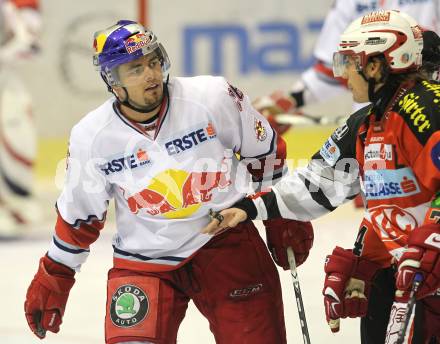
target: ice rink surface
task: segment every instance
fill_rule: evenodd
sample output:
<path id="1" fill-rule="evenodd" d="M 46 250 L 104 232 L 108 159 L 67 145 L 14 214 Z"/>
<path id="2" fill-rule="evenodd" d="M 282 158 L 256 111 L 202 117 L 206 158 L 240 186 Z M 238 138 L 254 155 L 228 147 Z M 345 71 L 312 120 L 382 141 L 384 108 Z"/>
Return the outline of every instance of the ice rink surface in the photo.
<path id="1" fill-rule="evenodd" d="M 354 210 L 353 205 L 349 203 L 339 208 L 331 214 L 313 222 L 315 229 L 315 239 L 314 246 L 308 259 L 298 270 L 312 344 L 324 344 L 359 343 L 359 319 L 346 319 L 342 321 L 340 333 L 332 334 L 326 323 L 321 291 L 324 277 L 323 266 L 325 257 L 337 245 L 350 249 L 355 241 L 358 226 L 362 217 L 362 210 Z M 86 344 L 104 343 L 104 323 L 106 292 L 106 274 L 112 263 L 111 237 L 114 230 L 114 223 L 109 221 L 98 240 L 91 248 L 91 253 L 87 262 L 77 276 L 77 281 L 71 292 L 60 333 L 56 334 L 48 333 L 44 343 L 69 344 L 77 343 Z M 0 344 L 22 344 L 43 343 L 28 330 L 23 311 L 23 306 L 26 290 L 37 268 L 38 260 L 46 251 L 50 242 L 53 223 L 49 222 L 41 228 L 34 228 L 24 240 L 16 241 L 0 242 L 0 268 L 1 276 L 0 291 L 2 312 L 0 312 Z M 178 344 L 208 344 L 215 343 L 207 322 L 198 312 L 194 305 L 190 304 L 186 317 L 181 325 L 178 337 Z M 303 344 L 290 272 L 280 271 L 283 293 L 288 343 Z M 271 344 L 270 338 L 265 342 Z"/>

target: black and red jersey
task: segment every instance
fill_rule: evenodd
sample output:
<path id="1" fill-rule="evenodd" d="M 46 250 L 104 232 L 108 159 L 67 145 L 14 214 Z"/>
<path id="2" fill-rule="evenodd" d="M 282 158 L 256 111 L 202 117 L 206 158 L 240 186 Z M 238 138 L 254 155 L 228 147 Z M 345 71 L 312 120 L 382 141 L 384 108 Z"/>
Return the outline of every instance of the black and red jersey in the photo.
<path id="1" fill-rule="evenodd" d="M 355 197 L 361 191 L 366 207 L 365 214 L 356 243 L 355 252 L 386 265 L 390 263 L 393 257 L 398 259 L 407 242 L 408 235 L 423 223 L 431 205 L 431 201 L 440 188 L 440 84 L 436 82 L 422 81 L 399 85 L 383 106 L 368 106 L 351 115 L 345 124 L 335 130 L 322 147 L 312 158 L 307 167 L 297 170 L 274 186 L 271 192 L 253 197 L 253 205 L 247 200 L 247 206 L 252 217 L 264 219 L 279 216 L 302 220 L 311 220 L 331 211 L 343 203 Z"/>

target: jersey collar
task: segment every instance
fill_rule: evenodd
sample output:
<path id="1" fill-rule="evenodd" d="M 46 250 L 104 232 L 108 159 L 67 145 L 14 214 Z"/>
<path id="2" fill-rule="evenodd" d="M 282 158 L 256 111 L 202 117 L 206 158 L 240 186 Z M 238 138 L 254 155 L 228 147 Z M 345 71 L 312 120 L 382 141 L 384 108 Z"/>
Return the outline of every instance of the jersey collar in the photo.
<path id="1" fill-rule="evenodd" d="M 144 136 L 149 137 L 145 129 L 142 125 L 135 121 L 128 119 L 121 111 L 116 100 L 112 103 L 113 109 L 116 114 L 125 124 Z M 154 135 L 155 140 L 158 135 L 159 131 L 163 123 L 168 112 L 169 106 L 169 96 L 167 86 L 165 92 L 160 109 L 158 115 L 157 126 Z"/>

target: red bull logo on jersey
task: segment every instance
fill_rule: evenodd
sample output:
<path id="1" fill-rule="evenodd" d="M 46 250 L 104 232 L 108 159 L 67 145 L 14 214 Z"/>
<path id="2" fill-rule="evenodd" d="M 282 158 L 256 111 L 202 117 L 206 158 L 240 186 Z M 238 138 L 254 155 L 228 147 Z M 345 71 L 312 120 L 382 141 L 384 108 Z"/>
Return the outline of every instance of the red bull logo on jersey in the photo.
<path id="1" fill-rule="evenodd" d="M 144 190 L 129 195 L 123 190 L 130 211 L 135 214 L 141 214 L 144 212 L 152 216 L 161 215 L 167 218 L 182 218 L 187 217 L 196 212 L 202 204 L 212 201 L 214 190 L 219 190 L 227 188 L 231 183 L 227 172 L 220 171 L 208 172 L 189 172 L 181 170 L 169 169 L 155 176 Z"/>
<path id="2" fill-rule="evenodd" d="M 216 137 L 216 131 L 212 123 L 208 123 L 205 127 L 197 129 L 185 134 L 180 137 L 176 138 L 165 143 L 165 147 L 169 156 L 173 155 L 178 154 L 191 149 Z"/>
<path id="3" fill-rule="evenodd" d="M 126 49 L 129 54 L 133 53 L 145 46 L 149 44 L 150 40 L 150 37 L 142 33 L 138 33 L 126 39 L 124 43 Z"/>
<path id="4" fill-rule="evenodd" d="M 128 169 L 134 169 L 138 167 L 146 165 L 151 163 L 147 152 L 140 147 L 135 153 L 127 156 L 122 157 L 113 159 L 106 163 L 100 166 L 100 170 L 107 175 L 118 172 Z"/>
<path id="5" fill-rule="evenodd" d="M 256 137 L 258 141 L 264 141 L 267 137 L 267 133 L 266 129 L 263 124 L 261 120 L 255 118 L 254 121 L 254 128 Z"/>
<path id="6" fill-rule="evenodd" d="M 387 199 L 392 198 L 405 197 L 419 193 L 420 191 L 417 181 L 411 169 L 406 168 L 395 170 L 369 170 L 365 171 L 364 186 L 367 200 Z"/>

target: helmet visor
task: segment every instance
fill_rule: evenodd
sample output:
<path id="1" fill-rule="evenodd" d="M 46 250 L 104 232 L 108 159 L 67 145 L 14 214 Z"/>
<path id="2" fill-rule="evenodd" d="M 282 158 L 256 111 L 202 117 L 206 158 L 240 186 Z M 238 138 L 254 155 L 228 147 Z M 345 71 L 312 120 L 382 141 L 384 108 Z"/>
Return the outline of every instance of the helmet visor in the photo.
<path id="1" fill-rule="evenodd" d="M 334 77 L 347 78 L 347 68 L 354 66 L 355 70 L 359 72 L 362 68 L 361 57 L 358 55 L 349 54 L 346 52 L 335 52 L 333 55 L 333 73 Z"/>
<path id="2" fill-rule="evenodd" d="M 106 72 L 109 78 L 114 86 L 130 87 L 139 85 L 145 82 L 145 81 L 152 73 L 161 72 L 163 77 L 161 78 L 165 80 L 169 67 L 169 61 L 167 56 L 163 54 L 163 51 L 159 45 L 154 51 L 137 59 L 114 67 L 107 71 Z"/>

